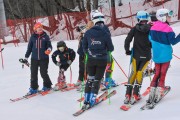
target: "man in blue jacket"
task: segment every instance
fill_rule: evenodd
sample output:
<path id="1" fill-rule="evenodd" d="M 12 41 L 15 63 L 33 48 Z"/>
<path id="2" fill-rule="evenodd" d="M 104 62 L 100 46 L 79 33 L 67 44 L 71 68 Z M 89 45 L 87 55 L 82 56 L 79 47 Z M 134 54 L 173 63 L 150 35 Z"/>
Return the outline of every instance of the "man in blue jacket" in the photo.
<path id="1" fill-rule="evenodd" d="M 51 86 L 52 84 L 48 74 L 48 73 L 49 55 L 52 49 L 52 47 L 50 39 L 48 35 L 43 30 L 43 25 L 39 22 L 35 24 L 33 28 L 34 32 L 30 38 L 27 49 L 25 56 L 26 61 L 32 52 L 31 59 L 31 81 L 30 79 L 31 84 L 29 90 L 30 91 L 26 94 L 29 95 L 34 94 L 38 92 L 38 67 L 40 67 L 40 73 L 43 79 L 43 86 L 42 90 L 45 91 L 51 89 Z"/>
<path id="2" fill-rule="evenodd" d="M 96 101 L 96 97 L 98 93 L 100 87 L 101 79 L 102 79 L 106 68 L 108 52 L 112 52 L 114 49 L 114 47 L 112 43 L 111 36 L 109 32 L 107 32 L 107 28 L 108 29 L 104 24 L 105 21 L 104 16 L 101 12 L 97 11 L 92 15 L 92 20 L 94 24 L 94 26 L 85 33 L 83 41 L 83 49 L 88 59 L 87 60 L 87 64 L 88 76 L 85 89 L 85 99 L 83 109 L 86 109 L 93 106 L 94 105 Z"/>

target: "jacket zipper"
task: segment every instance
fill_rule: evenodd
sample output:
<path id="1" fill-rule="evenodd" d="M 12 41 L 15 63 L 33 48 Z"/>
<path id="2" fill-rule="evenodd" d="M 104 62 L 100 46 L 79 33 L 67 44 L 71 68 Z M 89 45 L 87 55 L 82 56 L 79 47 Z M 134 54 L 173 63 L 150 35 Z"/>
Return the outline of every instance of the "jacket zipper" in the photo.
<path id="1" fill-rule="evenodd" d="M 38 60 L 40 60 L 39 51 L 40 53 L 40 41 L 39 43 L 40 36 L 38 36 Z"/>

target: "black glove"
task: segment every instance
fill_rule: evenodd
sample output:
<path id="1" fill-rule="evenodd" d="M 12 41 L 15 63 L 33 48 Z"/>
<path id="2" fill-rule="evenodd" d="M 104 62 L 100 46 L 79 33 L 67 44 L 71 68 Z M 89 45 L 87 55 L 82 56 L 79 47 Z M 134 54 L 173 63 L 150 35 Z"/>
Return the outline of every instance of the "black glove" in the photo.
<path id="1" fill-rule="evenodd" d="M 131 55 L 132 52 L 130 51 L 126 51 L 126 55 Z"/>

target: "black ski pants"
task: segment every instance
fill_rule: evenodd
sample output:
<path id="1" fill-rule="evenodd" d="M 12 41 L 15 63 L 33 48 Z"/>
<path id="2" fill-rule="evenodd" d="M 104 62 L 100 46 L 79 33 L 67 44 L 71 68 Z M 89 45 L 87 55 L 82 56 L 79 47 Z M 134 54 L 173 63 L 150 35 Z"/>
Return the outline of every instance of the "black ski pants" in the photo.
<path id="1" fill-rule="evenodd" d="M 51 88 L 52 83 L 49 77 L 48 72 L 49 59 L 37 60 L 31 59 L 31 82 L 30 80 L 31 84 L 31 88 L 36 89 L 38 89 L 39 85 L 38 87 L 38 69 L 40 66 L 40 72 L 41 76 L 43 79 L 43 86 L 49 88 Z"/>
<path id="2" fill-rule="evenodd" d="M 79 75 L 78 80 L 83 81 L 84 77 L 85 68 L 84 57 L 85 56 L 79 56 Z"/>
<path id="3" fill-rule="evenodd" d="M 86 84 L 85 92 L 87 93 L 91 93 L 90 92 L 95 94 L 99 94 L 98 93 L 100 87 L 101 79 L 103 78 L 107 63 L 107 60 L 105 59 L 106 60 L 102 59 L 88 59 L 87 65 L 88 75 L 92 77 L 93 76 L 94 76 L 94 80 L 90 80 L 91 81 L 93 82 L 89 82 L 88 83 L 89 79 L 88 80 Z M 91 83 L 90 84 L 90 85 L 87 84 Z"/>

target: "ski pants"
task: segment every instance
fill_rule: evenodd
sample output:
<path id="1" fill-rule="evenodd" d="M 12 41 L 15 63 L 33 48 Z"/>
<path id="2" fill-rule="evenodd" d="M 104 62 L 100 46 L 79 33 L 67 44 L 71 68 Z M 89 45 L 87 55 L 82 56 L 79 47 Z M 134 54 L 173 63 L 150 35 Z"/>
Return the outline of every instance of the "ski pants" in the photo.
<path id="1" fill-rule="evenodd" d="M 107 60 L 102 59 L 104 60 L 90 59 L 88 59 L 87 65 L 88 75 L 89 75 L 88 78 L 85 89 L 85 93 L 91 93 L 98 94 L 99 89 L 100 87 L 101 79 L 103 78 L 107 63 Z"/>
<path id="2" fill-rule="evenodd" d="M 84 56 L 79 56 L 79 75 L 78 80 L 83 81 L 84 79 L 85 65 L 84 60 Z"/>
<path id="3" fill-rule="evenodd" d="M 143 60 L 144 61 L 138 60 L 137 61 L 134 57 L 132 60 L 132 68 L 130 76 L 128 82 L 128 84 L 133 85 L 134 85 L 134 82 L 136 82 L 136 84 L 141 85 L 143 81 L 143 71 L 145 70 L 149 63 L 149 61 Z"/>
<path id="4" fill-rule="evenodd" d="M 31 59 L 31 82 L 30 80 L 31 84 L 31 88 L 36 89 L 38 89 L 39 85 L 38 87 L 38 69 L 40 66 L 40 72 L 41 76 L 43 79 L 43 86 L 49 88 L 51 87 L 52 83 L 49 77 L 48 73 L 48 69 L 49 59 L 37 60 Z"/>
<path id="5" fill-rule="evenodd" d="M 163 63 L 155 63 L 155 69 L 156 71 L 152 81 L 150 85 L 152 87 L 158 87 L 156 86 L 160 87 L 164 87 L 165 85 L 165 79 L 167 72 L 168 69 L 170 64 L 170 60 L 169 62 Z"/>

